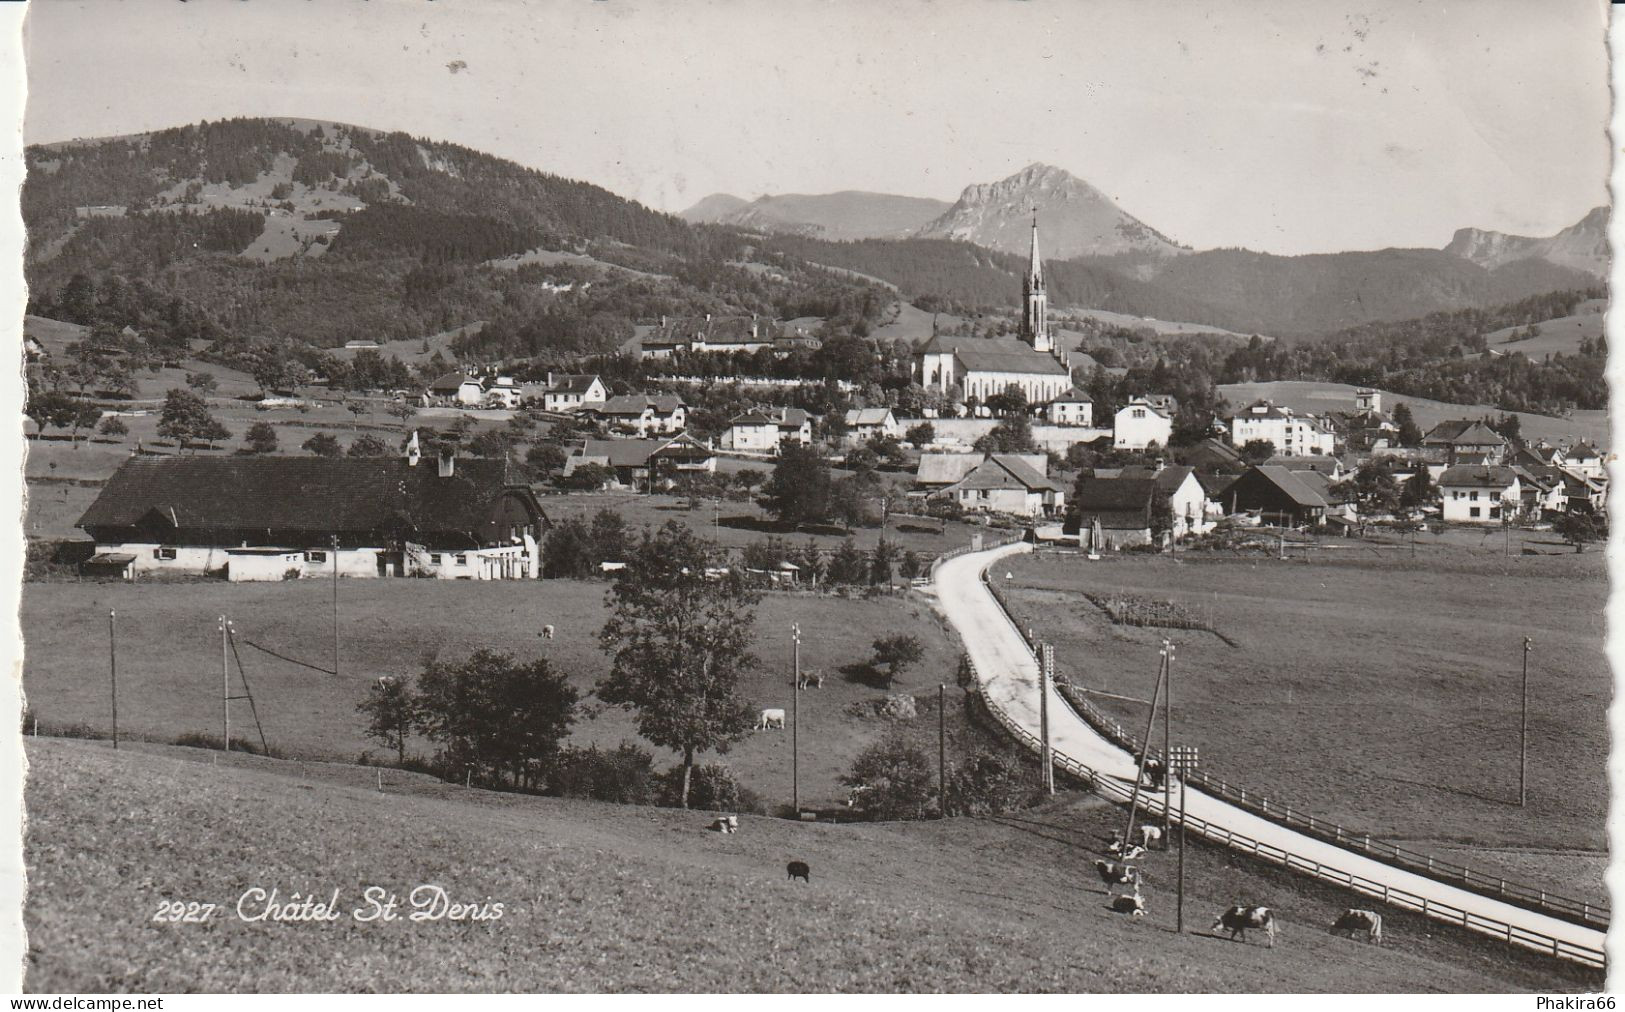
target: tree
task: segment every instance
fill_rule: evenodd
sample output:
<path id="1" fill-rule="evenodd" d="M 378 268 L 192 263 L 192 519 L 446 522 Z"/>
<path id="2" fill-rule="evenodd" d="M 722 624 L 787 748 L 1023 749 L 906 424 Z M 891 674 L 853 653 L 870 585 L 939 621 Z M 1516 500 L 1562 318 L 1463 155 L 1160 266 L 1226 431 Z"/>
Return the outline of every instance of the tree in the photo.
<path id="1" fill-rule="evenodd" d="M 1028 398 L 1024 390 L 1016 384 L 1008 384 L 1004 390 L 988 397 L 985 403 L 988 408 L 999 415 L 1013 416 L 1019 414 L 1025 414 L 1028 406 Z"/>
<path id="2" fill-rule="evenodd" d="M 1559 516 L 1553 523 L 1553 531 L 1561 537 L 1565 543 L 1572 544 L 1578 553 L 1582 552 L 1586 544 L 1607 538 L 1606 521 L 1596 514 L 1584 512 L 1568 512 Z"/>
<path id="3" fill-rule="evenodd" d="M 763 487 L 763 504 L 766 510 L 782 522 L 795 526 L 824 522 L 829 517 L 830 507 L 831 475 L 828 464 L 813 447 L 792 445 L 784 448 L 771 475 Z"/>
<path id="4" fill-rule="evenodd" d="M 870 584 L 885 582 L 889 588 L 892 582 L 892 568 L 897 556 L 897 549 L 883 537 L 878 542 L 870 560 Z"/>
<path id="5" fill-rule="evenodd" d="M 157 431 L 160 436 L 175 439 L 179 448 L 184 449 L 190 438 L 204 438 L 205 431 L 214 431 L 215 422 L 203 398 L 190 390 L 172 389 L 166 395 Z"/>
<path id="6" fill-rule="evenodd" d="M 604 507 L 595 513 L 591 522 L 590 537 L 598 561 L 623 562 L 630 558 L 635 548 L 633 536 L 621 513 Z"/>
<path id="7" fill-rule="evenodd" d="M 104 436 L 117 438 L 128 434 L 128 426 L 118 417 L 110 415 L 102 419 L 97 431 Z"/>
<path id="8" fill-rule="evenodd" d="M 402 430 L 405 431 L 411 418 L 415 416 L 417 409 L 409 400 L 403 398 L 394 402 L 387 412 L 401 422 Z"/>
<path id="9" fill-rule="evenodd" d="M 347 456 L 359 458 L 375 458 L 388 456 L 392 453 L 391 449 L 383 439 L 370 432 L 359 435 L 351 442 L 347 451 Z"/>
<path id="10" fill-rule="evenodd" d="M 1416 511 L 1430 504 L 1437 494 L 1428 469 L 1425 465 L 1419 465 L 1414 475 L 1401 486 L 1398 502 L 1400 507 L 1412 511 Z"/>
<path id="11" fill-rule="evenodd" d="M 1149 527 L 1153 545 L 1161 545 L 1166 537 L 1170 536 L 1174 528 L 1175 519 L 1169 496 L 1162 488 L 1156 488 L 1153 492 L 1150 506 Z"/>
<path id="12" fill-rule="evenodd" d="M 510 655 L 482 648 L 460 663 L 429 661 L 419 678 L 421 725 L 426 736 L 442 746 L 439 758 L 444 769 L 468 765 L 490 781 L 509 776 L 514 787 L 520 787 L 529 767 L 552 759 L 572 723 L 579 694 L 562 673 L 555 672 L 545 658 L 522 664 Z"/>
<path id="13" fill-rule="evenodd" d="M 935 441 L 935 430 L 933 424 L 929 422 L 921 422 L 910 427 L 905 434 L 905 440 L 918 449 Z"/>
<path id="14" fill-rule="evenodd" d="M 1017 414 L 1001 420 L 994 428 L 975 442 L 973 446 L 977 451 L 985 453 L 1024 453 L 1033 452 L 1036 448 L 1032 436 L 1030 423 L 1025 414 Z"/>
<path id="15" fill-rule="evenodd" d="M 1400 493 L 1397 483 L 1385 458 L 1373 457 L 1360 466 L 1354 477 L 1353 483 L 1362 516 L 1370 517 L 1392 514 L 1399 505 Z"/>
<path id="16" fill-rule="evenodd" d="M 825 576 L 826 568 L 823 555 L 814 539 L 809 538 L 796 561 L 801 570 L 801 578 L 815 585 Z"/>
<path id="17" fill-rule="evenodd" d="M 590 529 L 580 517 L 569 517 L 558 522 L 548 532 L 543 553 L 544 575 L 549 578 L 589 578 L 597 572 L 600 559 L 597 555 Z"/>
<path id="18" fill-rule="evenodd" d="M 367 402 L 360 399 L 346 402 L 346 409 L 353 415 L 353 428 L 358 429 L 361 416 L 370 410 Z"/>
<path id="19" fill-rule="evenodd" d="M 911 581 L 923 573 L 921 558 L 911 549 L 904 552 L 898 567 L 898 572 L 901 577 Z"/>
<path id="20" fill-rule="evenodd" d="M 313 435 L 302 444 L 302 449 L 319 456 L 332 458 L 340 456 L 341 450 L 339 442 L 336 437 L 329 433 L 320 432 Z"/>
<path id="21" fill-rule="evenodd" d="M 404 764 L 406 759 L 406 746 L 410 735 L 419 722 L 420 700 L 406 679 L 387 677 L 377 680 L 369 689 L 368 694 L 355 709 L 369 719 L 365 734 L 385 747 L 396 751 L 398 763 Z"/>
<path id="22" fill-rule="evenodd" d="M 648 533 L 616 578 L 609 595 L 611 614 L 600 632 L 600 648 L 612 657 L 612 670 L 595 688 L 600 700 L 635 713 L 639 735 L 654 744 L 683 753 L 681 803 L 687 808 L 695 754 L 711 750 L 723 754 L 753 726 L 749 705 L 738 695 L 738 677 L 757 663 L 750 651 L 756 598 L 734 572 L 719 580 L 707 575 L 726 561 L 713 544 L 702 539 L 686 526 L 671 520 L 656 532 Z"/>
<path id="23" fill-rule="evenodd" d="M 1272 441 L 1265 439 L 1254 439 L 1248 441 L 1240 448 L 1240 452 L 1246 463 L 1254 465 L 1262 464 L 1276 454 L 1276 447 Z"/>
<path id="24" fill-rule="evenodd" d="M 223 424 L 211 417 L 202 426 L 197 433 L 198 438 L 203 439 L 212 450 L 214 443 L 228 440 L 232 438 L 233 432 Z"/>
<path id="25" fill-rule="evenodd" d="M 261 421 L 250 426 L 245 435 L 245 443 L 250 451 L 257 454 L 268 454 L 275 453 L 278 448 L 278 438 L 276 430 L 270 423 Z"/>
<path id="26" fill-rule="evenodd" d="M 585 463 L 577 467 L 567 475 L 563 475 L 555 482 L 563 488 L 585 491 L 596 491 L 602 489 L 617 478 L 614 470 L 606 466 L 595 463 Z"/>
<path id="27" fill-rule="evenodd" d="M 186 374 L 186 383 L 188 388 L 204 396 L 214 393 L 218 387 L 218 381 L 214 374 L 206 371 Z"/>
<path id="28" fill-rule="evenodd" d="M 886 687 L 890 687 L 904 670 L 919 662 L 924 654 L 924 645 L 916 636 L 905 634 L 895 634 L 875 639 L 872 645 L 874 653 L 872 664 L 877 670 L 884 669 Z"/>
<path id="29" fill-rule="evenodd" d="M 526 453 L 526 464 L 537 474 L 546 474 L 563 470 L 567 456 L 563 447 L 551 442 L 538 442 L 529 447 Z"/>
<path id="30" fill-rule="evenodd" d="M 841 783 L 853 790 L 855 807 L 874 817 L 884 819 L 920 819 L 929 811 L 932 794 L 932 762 L 923 750 L 899 734 L 895 733 L 865 749 L 855 760 L 850 772 L 841 778 Z"/>
<path id="31" fill-rule="evenodd" d="M 1399 447 L 1415 447 L 1420 445 L 1423 435 L 1413 416 L 1411 409 L 1407 403 L 1399 402 L 1394 407 L 1392 413 L 1392 420 L 1398 430 L 1396 437 Z"/>
<path id="32" fill-rule="evenodd" d="M 866 560 L 851 538 L 846 538 L 830 557 L 827 564 L 827 578 L 830 583 L 843 585 L 863 583 L 867 572 Z"/>

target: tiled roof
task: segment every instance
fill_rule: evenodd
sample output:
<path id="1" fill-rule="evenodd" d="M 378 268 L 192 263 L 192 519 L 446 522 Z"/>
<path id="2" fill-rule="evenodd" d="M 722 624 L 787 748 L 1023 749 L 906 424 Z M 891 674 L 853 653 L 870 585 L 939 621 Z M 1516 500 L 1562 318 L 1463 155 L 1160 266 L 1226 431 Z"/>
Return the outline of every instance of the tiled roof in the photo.
<path id="1" fill-rule="evenodd" d="M 634 394 L 611 397 L 598 410 L 605 415 L 626 416 L 641 416 L 647 408 L 652 406 L 657 414 L 670 415 L 680 406 L 685 406 L 680 397 L 673 395 L 659 395 Z"/>
<path id="2" fill-rule="evenodd" d="M 456 392 L 464 383 L 472 382 L 478 383 L 479 381 L 460 373 L 454 372 L 442 375 L 429 386 L 430 391 Z"/>
<path id="3" fill-rule="evenodd" d="M 1513 484 L 1517 478 L 1514 468 L 1503 466 L 1492 466 L 1472 465 L 1449 467 L 1442 472 L 1437 482 L 1440 486 L 1463 487 L 1506 488 Z"/>
<path id="4" fill-rule="evenodd" d="M 1099 512 L 1121 512 L 1133 510 L 1148 509 L 1157 484 L 1154 478 L 1133 477 L 1101 478 L 1097 477 L 1079 483 L 1074 493 L 1072 505 L 1082 514 L 1087 515 Z"/>
<path id="5" fill-rule="evenodd" d="M 1068 372 L 1055 358 L 1018 342 L 1014 342 L 1020 350 L 959 350 L 955 356 L 967 372 L 985 372 L 1016 373 L 1065 376 Z"/>
<path id="6" fill-rule="evenodd" d="M 568 375 L 555 377 L 554 385 L 548 388 L 548 392 L 566 394 L 585 394 L 599 377 L 595 374 L 587 375 Z"/>
<path id="7" fill-rule="evenodd" d="M 486 524 L 493 503 L 511 489 L 535 504 L 528 487 L 508 485 L 505 460 L 457 458 L 452 477 L 441 478 L 432 453 L 414 467 L 403 458 L 333 458 L 294 456 L 219 457 L 215 456 L 132 457 L 116 471 L 77 525 L 85 529 L 137 527 L 154 516 L 167 526 L 190 531 L 234 531 L 305 532 L 312 536 L 368 536 L 404 532 L 416 537 L 477 531 Z"/>
<path id="8" fill-rule="evenodd" d="M 845 422 L 848 426 L 865 425 L 883 425 L 891 413 L 889 408 L 877 407 L 873 408 L 849 409 L 845 415 Z"/>
<path id="9" fill-rule="evenodd" d="M 1061 487 L 1018 457 L 1003 455 L 993 455 L 980 463 L 951 487 L 955 489 L 1003 489 L 1018 488 L 1030 491 L 1063 491 Z"/>
<path id="10" fill-rule="evenodd" d="M 1252 469 L 1284 492 L 1300 506 L 1325 508 L 1328 504 L 1325 499 L 1311 487 L 1299 479 L 1296 473 L 1283 467 L 1272 465 L 1263 465 Z"/>
<path id="11" fill-rule="evenodd" d="M 1469 445 L 1487 445 L 1500 446 L 1505 445 L 1505 439 L 1479 421 L 1465 420 L 1454 420 L 1439 423 L 1424 436 L 1424 444 Z"/>

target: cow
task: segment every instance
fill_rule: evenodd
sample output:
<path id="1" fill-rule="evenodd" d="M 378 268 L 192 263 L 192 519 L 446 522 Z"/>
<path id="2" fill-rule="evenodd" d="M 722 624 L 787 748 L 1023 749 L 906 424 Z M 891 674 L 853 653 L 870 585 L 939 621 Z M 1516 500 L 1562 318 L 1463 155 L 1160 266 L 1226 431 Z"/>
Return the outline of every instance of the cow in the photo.
<path id="1" fill-rule="evenodd" d="M 783 730 L 785 726 L 785 710 L 781 708 L 773 708 L 762 710 L 755 730 L 763 730 L 776 729 Z"/>
<path id="2" fill-rule="evenodd" d="M 1147 825 L 1143 825 L 1139 827 L 1142 845 L 1146 848 L 1150 848 L 1153 843 L 1161 843 L 1163 836 L 1161 828 Z"/>
<path id="3" fill-rule="evenodd" d="M 1276 935 L 1276 917 L 1270 908 L 1259 906 L 1234 905 L 1224 911 L 1217 917 L 1210 930 L 1216 931 L 1222 929 L 1229 931 L 1231 940 L 1235 940 L 1239 934 L 1241 941 L 1245 944 L 1245 931 L 1249 928 L 1263 930 L 1269 938 L 1268 945 L 1273 948 Z"/>
<path id="4" fill-rule="evenodd" d="M 848 808 L 856 807 L 861 799 L 863 793 L 873 789 L 868 785 L 858 785 L 850 788 L 846 802 Z"/>
<path id="5" fill-rule="evenodd" d="M 1154 790 L 1159 790 L 1163 787 L 1165 780 L 1165 767 L 1161 761 L 1153 758 L 1147 760 L 1142 768 L 1142 772 L 1149 781 L 1149 786 Z"/>
<path id="6" fill-rule="evenodd" d="M 1111 908 L 1114 912 L 1123 913 L 1138 917 L 1144 916 L 1145 906 L 1143 898 L 1136 883 L 1135 890 L 1132 894 L 1120 895 L 1113 897 Z"/>
<path id="7" fill-rule="evenodd" d="M 801 675 L 797 687 L 801 689 L 821 689 L 823 678 L 822 672 L 808 672 Z"/>
<path id="8" fill-rule="evenodd" d="M 1124 845 L 1120 838 L 1114 834 L 1112 841 L 1106 849 L 1108 854 L 1114 857 L 1119 857 L 1125 860 L 1134 860 L 1145 855 L 1146 847 L 1136 844 Z"/>
<path id="9" fill-rule="evenodd" d="M 709 828 L 714 831 L 726 834 L 736 833 L 738 830 L 738 820 L 737 816 L 718 816 L 713 822 Z"/>
<path id="10" fill-rule="evenodd" d="M 1141 880 L 1140 870 L 1131 865 L 1121 864 L 1100 860 L 1096 860 L 1094 866 L 1101 879 L 1107 885 L 1107 894 L 1112 896 L 1112 888 L 1117 885 L 1132 885 L 1137 888 Z"/>
<path id="11" fill-rule="evenodd" d="M 1331 933 L 1346 932 L 1351 939 L 1356 933 L 1362 931 L 1366 933 L 1368 943 L 1382 944 L 1382 919 L 1381 915 L 1369 910 L 1348 909 L 1337 918 L 1331 929 Z"/>
<path id="12" fill-rule="evenodd" d="M 796 860 L 788 863 L 787 867 L 788 879 L 792 881 L 799 878 L 810 885 L 810 870 L 809 865 L 805 862 Z"/>

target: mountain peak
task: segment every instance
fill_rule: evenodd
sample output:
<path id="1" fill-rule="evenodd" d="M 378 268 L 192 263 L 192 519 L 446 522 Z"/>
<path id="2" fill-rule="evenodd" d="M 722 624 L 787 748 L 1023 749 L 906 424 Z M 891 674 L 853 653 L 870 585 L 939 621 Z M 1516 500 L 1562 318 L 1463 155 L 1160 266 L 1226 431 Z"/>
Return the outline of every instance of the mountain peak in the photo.
<path id="1" fill-rule="evenodd" d="M 1607 274 L 1609 259 L 1607 235 L 1608 208 L 1604 206 L 1592 209 L 1576 223 L 1548 237 L 1529 237 L 1469 227 L 1458 229 L 1444 251 L 1489 268 L 1495 268 L 1518 260 L 1541 259 L 1603 278 Z"/>

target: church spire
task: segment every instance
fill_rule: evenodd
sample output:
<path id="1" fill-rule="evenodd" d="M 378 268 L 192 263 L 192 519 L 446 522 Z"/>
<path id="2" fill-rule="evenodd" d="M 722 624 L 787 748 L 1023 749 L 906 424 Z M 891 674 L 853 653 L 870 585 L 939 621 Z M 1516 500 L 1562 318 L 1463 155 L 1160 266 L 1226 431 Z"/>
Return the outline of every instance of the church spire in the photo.
<path id="1" fill-rule="evenodd" d="M 1037 351 L 1054 353 L 1054 344 L 1047 325 L 1047 302 L 1038 241 L 1037 208 L 1033 207 L 1032 240 L 1029 271 L 1023 283 L 1024 301 L 1020 331 L 1020 337 Z"/>
<path id="2" fill-rule="evenodd" d="M 1036 205 L 1032 209 L 1032 225 L 1029 282 L 1036 287 L 1041 288 L 1043 284 L 1041 263 L 1038 239 L 1038 222 Z"/>

